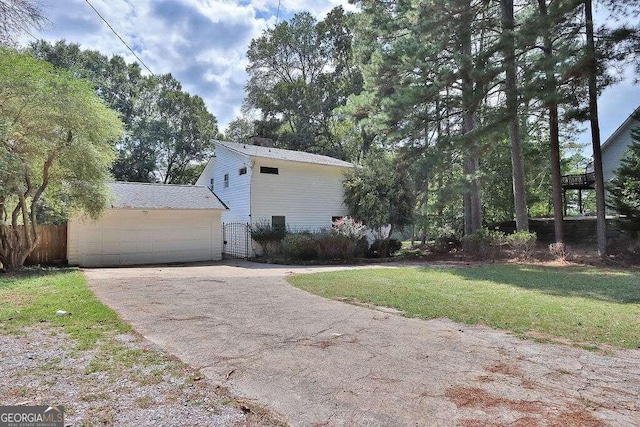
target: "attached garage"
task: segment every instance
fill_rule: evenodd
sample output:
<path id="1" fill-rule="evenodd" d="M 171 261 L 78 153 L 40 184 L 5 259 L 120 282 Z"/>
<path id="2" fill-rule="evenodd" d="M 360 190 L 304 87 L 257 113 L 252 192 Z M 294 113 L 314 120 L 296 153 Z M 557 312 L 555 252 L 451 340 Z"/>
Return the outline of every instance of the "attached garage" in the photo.
<path id="1" fill-rule="evenodd" d="M 109 266 L 217 260 L 222 258 L 221 212 L 228 208 L 205 186 L 172 185 L 133 183 L 110 183 L 114 196 L 114 201 L 101 218 L 95 221 L 85 217 L 76 216 L 68 223 L 68 259 L 70 264 L 84 266 Z"/>

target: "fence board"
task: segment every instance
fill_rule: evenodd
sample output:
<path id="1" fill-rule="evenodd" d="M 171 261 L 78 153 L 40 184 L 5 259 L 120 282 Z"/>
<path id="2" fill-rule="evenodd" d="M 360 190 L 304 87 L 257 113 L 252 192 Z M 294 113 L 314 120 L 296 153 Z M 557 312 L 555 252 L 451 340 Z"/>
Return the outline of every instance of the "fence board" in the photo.
<path id="1" fill-rule="evenodd" d="M 40 238 L 40 242 L 26 260 L 24 265 L 51 264 L 61 264 L 67 262 L 67 224 L 61 225 L 38 225 L 38 231 Z"/>

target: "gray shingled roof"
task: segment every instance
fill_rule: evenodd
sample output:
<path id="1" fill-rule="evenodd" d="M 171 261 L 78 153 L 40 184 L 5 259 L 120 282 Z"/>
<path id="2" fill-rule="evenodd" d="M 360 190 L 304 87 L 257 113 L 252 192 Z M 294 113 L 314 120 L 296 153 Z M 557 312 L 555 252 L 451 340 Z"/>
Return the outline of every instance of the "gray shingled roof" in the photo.
<path id="1" fill-rule="evenodd" d="M 112 208 L 131 209 L 207 209 L 224 210 L 228 208 L 205 186 L 159 184 L 124 182 L 114 182 L 108 184 L 115 196 L 115 200 L 112 204 Z"/>
<path id="2" fill-rule="evenodd" d="M 215 144 L 222 146 L 239 153 L 254 157 L 266 158 L 299 162 L 334 166 L 345 167 L 351 167 L 355 166 L 351 163 L 327 156 L 297 151 L 268 147 L 222 141 L 215 141 Z"/>

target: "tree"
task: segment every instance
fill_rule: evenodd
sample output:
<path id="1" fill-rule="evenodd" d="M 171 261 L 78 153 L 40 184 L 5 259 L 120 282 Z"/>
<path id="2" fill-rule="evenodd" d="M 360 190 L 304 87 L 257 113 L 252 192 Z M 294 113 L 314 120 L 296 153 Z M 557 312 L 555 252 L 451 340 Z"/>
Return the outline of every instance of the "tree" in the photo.
<path id="1" fill-rule="evenodd" d="M 194 96 L 182 91 L 181 84 L 169 74 L 147 78 L 134 105 L 135 117 L 130 129 L 141 147 L 152 148 L 155 156 L 155 171 L 162 183 L 184 184 L 191 183 L 193 165 L 206 161 L 213 151 L 213 140 L 218 137 L 217 119 L 207 111 L 204 101 L 198 96 Z"/>
<path id="2" fill-rule="evenodd" d="M 598 253 L 600 257 L 604 257 L 607 253 L 607 241 L 604 179 L 603 175 L 600 132 L 599 124 L 597 98 L 598 96 L 598 86 L 597 82 L 598 70 L 598 59 L 596 55 L 596 47 L 594 34 L 593 11 L 592 0 L 585 0 L 584 3 L 586 27 L 586 42 L 589 102 L 589 116 L 592 140 L 594 176 L 595 175 L 596 209 Z"/>
<path id="3" fill-rule="evenodd" d="M 514 4 L 514 0 L 501 0 L 503 43 L 505 79 L 506 108 L 508 117 L 509 137 L 511 149 L 513 193 L 515 209 L 516 227 L 518 231 L 528 231 L 528 216 L 524 173 L 518 112 L 519 103 L 518 96 L 515 41 Z"/>
<path id="4" fill-rule="evenodd" d="M 16 44 L 16 36 L 29 31 L 31 29 L 40 29 L 46 21 L 45 17 L 38 1 L 34 0 L 0 0 L 0 45 L 11 46 Z"/>
<path id="5" fill-rule="evenodd" d="M 344 183 L 345 193 L 345 203 L 349 210 L 350 216 L 371 228 L 379 230 L 390 224 L 389 237 L 395 227 L 400 227 L 411 224 L 415 205 L 415 194 L 413 190 L 413 184 L 406 164 L 385 153 L 375 153 L 367 157 L 362 167 L 356 167 L 350 173 Z"/>
<path id="6" fill-rule="evenodd" d="M 245 117 L 237 117 L 229 123 L 224 134 L 224 139 L 233 142 L 242 143 L 246 143 L 251 137 L 256 135 L 254 122 L 249 119 Z"/>
<path id="7" fill-rule="evenodd" d="M 608 202 L 609 206 L 621 215 L 620 222 L 621 226 L 632 234 L 633 237 L 637 238 L 640 232 L 640 127 L 632 130 L 631 135 L 633 142 L 629 148 L 626 155 L 621 159 L 620 166 L 615 173 L 615 177 L 611 182 L 609 189 L 610 194 Z"/>
<path id="8" fill-rule="evenodd" d="M 361 74 L 352 59 L 351 46 L 352 35 L 349 26 L 350 16 L 339 7 L 332 10 L 323 21 L 318 22 L 307 12 L 297 14 L 288 22 L 282 22 L 272 29 L 268 29 L 259 37 L 252 40 L 247 53 L 249 64 L 247 68 L 249 78 L 246 88 L 245 110 L 257 109 L 263 117 L 255 123 L 257 136 L 273 138 L 280 147 L 312 152 L 348 159 L 350 150 L 343 145 L 343 141 L 335 136 L 332 127 L 332 113 L 336 108 L 345 104 L 348 96 L 361 90 Z"/>
<path id="9" fill-rule="evenodd" d="M 50 64 L 27 55 L 4 49 L 0 51 L 0 259 L 5 269 L 19 268 L 38 243 L 36 210 L 45 193 L 54 194 L 66 201 L 66 208 L 83 210 L 93 217 L 97 217 L 107 204 L 108 195 L 105 183 L 109 177 L 109 168 L 114 158 L 113 141 L 118 139 L 122 131 L 122 125 L 115 112 L 106 107 L 95 94 L 89 82 L 75 78 L 69 72 L 55 68 Z"/>
<path id="10" fill-rule="evenodd" d="M 59 41 L 52 45 L 44 40 L 31 44 L 30 51 L 36 56 L 71 71 L 75 75 L 89 79 L 94 85 L 97 94 L 112 108 L 119 112 L 125 124 L 125 131 L 117 145 L 118 157 L 111 170 L 117 180 L 141 182 L 192 183 L 195 170 L 212 152 L 211 140 L 219 136 L 216 117 L 208 112 L 202 98 L 184 92 L 180 83 L 172 75 L 143 76 L 137 64 L 127 64 L 122 57 L 115 55 L 109 58 L 96 51 L 81 50 L 79 45 Z"/>
<path id="11" fill-rule="evenodd" d="M 495 80 L 501 71 L 499 53 L 499 15 L 491 7 L 493 2 L 479 2 L 468 0 L 385 2 L 362 0 L 361 4 L 363 24 L 357 38 L 358 43 L 365 55 L 365 88 L 372 91 L 378 108 L 372 110 L 376 116 L 372 119 L 385 124 L 387 140 L 396 145 L 423 147 L 445 138 L 456 144 L 456 155 L 451 159 L 462 164 L 463 198 L 465 232 L 470 233 L 482 228 L 482 213 L 479 160 L 484 149 L 480 144 L 481 137 L 487 130 L 496 125 L 492 106 L 486 101 L 493 98 L 499 83 Z"/>

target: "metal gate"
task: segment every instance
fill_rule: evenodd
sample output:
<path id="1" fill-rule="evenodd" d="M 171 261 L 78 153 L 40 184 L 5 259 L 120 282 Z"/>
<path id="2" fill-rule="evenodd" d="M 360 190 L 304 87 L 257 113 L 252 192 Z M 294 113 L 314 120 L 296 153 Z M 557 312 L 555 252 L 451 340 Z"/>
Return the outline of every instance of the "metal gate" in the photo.
<path id="1" fill-rule="evenodd" d="M 251 253 L 251 229 L 249 223 L 223 223 L 223 259 L 238 258 L 249 258 Z"/>

